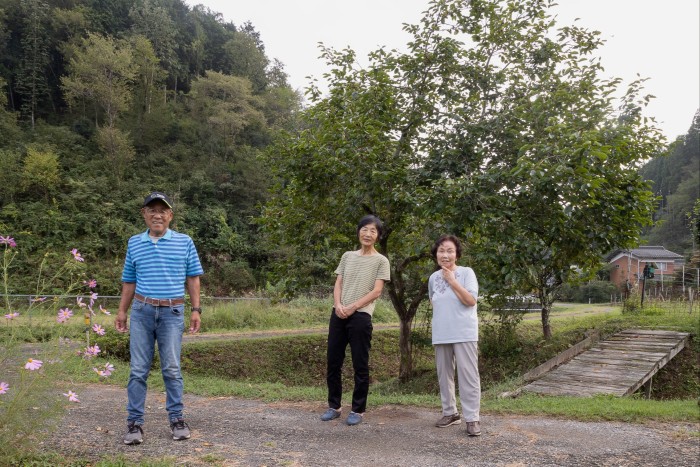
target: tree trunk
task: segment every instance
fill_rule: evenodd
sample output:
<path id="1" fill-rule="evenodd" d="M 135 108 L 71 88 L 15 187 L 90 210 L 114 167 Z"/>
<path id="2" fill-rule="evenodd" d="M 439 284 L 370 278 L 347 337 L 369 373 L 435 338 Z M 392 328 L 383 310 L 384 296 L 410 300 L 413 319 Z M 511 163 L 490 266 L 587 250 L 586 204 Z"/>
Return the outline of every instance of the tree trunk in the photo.
<path id="1" fill-rule="evenodd" d="M 546 307 L 543 307 L 541 313 L 541 317 L 543 333 L 545 339 L 549 340 L 552 336 L 551 326 L 549 319 L 550 309 Z"/>
<path id="2" fill-rule="evenodd" d="M 411 338 L 412 318 L 407 320 L 401 318 L 400 325 L 399 347 L 400 349 L 400 362 L 399 377 L 400 381 L 406 381 L 410 379 L 413 372 L 412 348 Z"/>

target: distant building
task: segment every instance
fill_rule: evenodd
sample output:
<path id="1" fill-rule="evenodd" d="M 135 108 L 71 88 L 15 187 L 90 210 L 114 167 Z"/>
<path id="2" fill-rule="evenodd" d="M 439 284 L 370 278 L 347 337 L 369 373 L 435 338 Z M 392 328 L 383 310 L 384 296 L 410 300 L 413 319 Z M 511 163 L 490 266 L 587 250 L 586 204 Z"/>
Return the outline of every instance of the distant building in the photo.
<path id="1" fill-rule="evenodd" d="M 647 264 L 655 268 L 655 280 L 663 280 L 663 276 L 673 275 L 676 268 L 684 265 L 684 259 L 682 255 L 670 251 L 661 246 L 641 246 L 637 248 L 629 250 L 616 250 L 609 254 L 605 259 L 611 264 L 610 275 L 610 281 L 616 285 L 620 290 L 635 287 L 641 282 L 644 268 Z"/>

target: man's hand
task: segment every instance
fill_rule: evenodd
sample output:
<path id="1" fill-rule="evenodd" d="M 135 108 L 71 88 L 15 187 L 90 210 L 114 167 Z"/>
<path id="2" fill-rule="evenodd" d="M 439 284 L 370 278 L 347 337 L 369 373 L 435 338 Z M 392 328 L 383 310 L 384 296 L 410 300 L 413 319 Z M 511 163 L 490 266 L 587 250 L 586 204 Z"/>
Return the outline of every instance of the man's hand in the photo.
<path id="1" fill-rule="evenodd" d="M 196 333 L 200 330 L 201 322 L 201 317 L 199 312 L 195 311 L 191 312 L 189 332 L 192 333 Z"/>
<path id="2" fill-rule="evenodd" d="M 115 327 L 118 332 L 122 333 L 126 333 L 129 331 L 127 319 L 127 313 L 123 311 L 119 311 L 115 319 Z"/>

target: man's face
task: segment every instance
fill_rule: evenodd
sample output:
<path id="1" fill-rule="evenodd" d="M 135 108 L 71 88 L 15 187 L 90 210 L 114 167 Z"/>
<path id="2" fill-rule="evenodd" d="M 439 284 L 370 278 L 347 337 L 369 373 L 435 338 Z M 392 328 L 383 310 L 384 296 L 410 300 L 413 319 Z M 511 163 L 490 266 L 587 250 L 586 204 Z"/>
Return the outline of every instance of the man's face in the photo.
<path id="1" fill-rule="evenodd" d="M 155 200 L 141 210 L 146 224 L 149 229 L 151 234 L 157 236 L 162 236 L 166 232 L 173 217 L 172 211 L 163 201 Z"/>

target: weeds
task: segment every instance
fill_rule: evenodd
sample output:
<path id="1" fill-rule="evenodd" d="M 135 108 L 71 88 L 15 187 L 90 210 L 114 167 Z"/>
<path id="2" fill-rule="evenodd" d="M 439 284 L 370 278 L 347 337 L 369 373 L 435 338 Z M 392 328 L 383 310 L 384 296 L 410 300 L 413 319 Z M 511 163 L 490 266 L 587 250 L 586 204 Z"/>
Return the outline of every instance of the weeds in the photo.
<path id="1" fill-rule="evenodd" d="M 24 452 L 32 452 L 31 446 L 40 433 L 46 433 L 51 423 L 67 403 L 79 403 L 79 396 L 70 386 L 59 383 L 66 370 L 62 368 L 68 362 L 77 361 L 83 372 L 90 373 L 90 365 L 86 362 L 100 352 L 99 346 L 90 344 L 90 333 L 103 334 L 104 328 L 96 323 L 92 327 L 93 308 L 97 294 L 92 291 L 96 286 L 95 280 L 82 280 L 85 275 L 84 260 L 76 248 L 70 251 L 70 256 L 47 279 L 44 275 L 48 253 L 39 267 L 36 289 L 36 298 L 24 309 L 18 311 L 10 308 L 8 279 L 12 262 L 17 254 L 17 245 L 11 237 L 0 236 L 0 245 L 4 245 L 1 268 L 6 324 L 2 329 L 2 345 L 0 351 L 0 462 L 4 465 L 22 457 Z M 68 325 L 75 313 L 68 307 L 58 310 L 61 299 L 65 299 L 65 294 L 56 300 L 47 300 L 40 295 L 46 290 L 53 290 L 56 283 L 60 283 L 66 290 L 66 295 L 80 289 L 89 289 L 86 297 L 78 296 L 75 307 L 84 317 L 82 332 L 74 332 L 77 328 L 74 324 Z M 101 368 L 94 368 L 93 378 L 107 378 L 115 368 L 106 362 Z M 68 337 L 80 337 L 83 332 L 86 338 L 86 347 L 76 355 L 77 343 Z"/>

